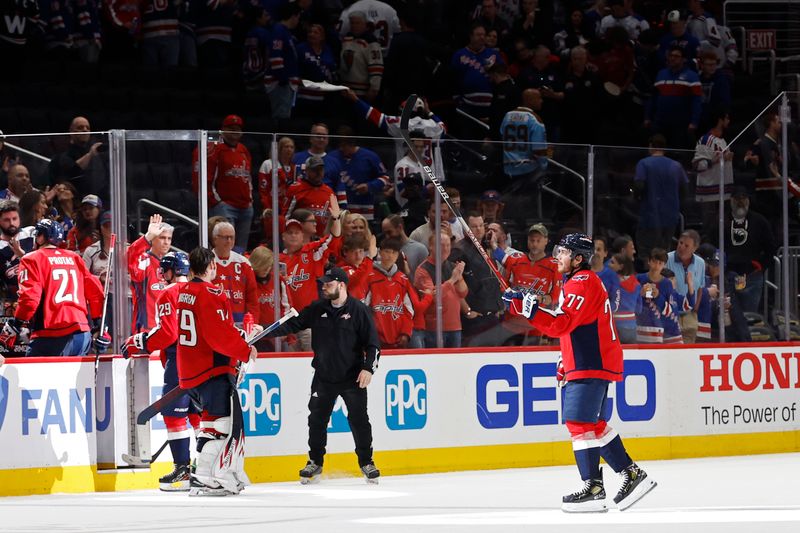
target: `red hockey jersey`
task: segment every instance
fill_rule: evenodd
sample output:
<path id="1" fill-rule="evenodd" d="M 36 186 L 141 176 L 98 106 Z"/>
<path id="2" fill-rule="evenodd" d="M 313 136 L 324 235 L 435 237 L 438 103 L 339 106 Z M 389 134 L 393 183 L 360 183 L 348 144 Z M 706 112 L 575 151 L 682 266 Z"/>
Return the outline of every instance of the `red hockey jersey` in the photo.
<path id="1" fill-rule="evenodd" d="M 283 214 L 288 206 L 287 190 L 289 186 L 297 182 L 298 177 L 297 172 L 298 166 L 293 163 L 289 165 L 282 165 L 278 167 L 278 190 L 279 210 Z M 273 166 L 271 158 L 264 161 L 259 169 L 258 178 L 258 186 L 262 209 L 272 208 L 272 170 Z"/>
<path id="2" fill-rule="evenodd" d="M 333 191 L 328 185 L 323 184 L 318 187 L 314 186 L 304 179 L 300 180 L 287 188 L 287 197 L 290 205 L 294 209 L 302 208 L 310 210 L 314 215 L 316 219 L 316 234 L 320 236 L 324 234 L 329 217 L 328 208 Z M 286 215 L 285 211 L 282 211 L 281 215 Z"/>
<path id="3" fill-rule="evenodd" d="M 156 324 L 147 334 L 147 349 L 151 352 L 158 350 L 163 350 L 175 344 L 177 340 L 178 333 L 177 322 L 177 305 L 178 295 L 185 282 L 180 282 L 171 284 L 163 291 L 160 293 L 156 302 L 156 313 L 155 318 Z"/>
<path id="4" fill-rule="evenodd" d="M 335 237 L 328 235 L 324 239 L 306 244 L 298 251 L 292 254 L 280 253 L 280 260 L 286 268 L 286 281 L 291 299 L 297 311 L 301 311 L 320 296 L 317 285 L 317 279 L 323 275 L 328 257 L 331 252 L 331 247 L 341 241 L 341 237 Z"/>
<path id="5" fill-rule="evenodd" d="M 241 322 L 245 313 L 252 313 L 255 323 L 259 323 L 259 314 L 258 291 L 255 276 L 249 261 L 243 256 L 235 252 L 231 252 L 229 258 L 221 259 L 215 253 L 217 268 L 217 274 L 213 284 L 223 289 L 230 303 L 234 322 Z"/>
<path id="6" fill-rule="evenodd" d="M 556 302 L 560 291 L 562 277 L 558 270 L 558 264 L 552 256 L 546 256 L 533 263 L 528 255 L 520 252 L 513 252 L 505 256 L 501 263 L 506 273 L 506 279 L 511 287 L 530 289 L 539 296 L 550 295 L 552 302 Z M 506 313 L 505 325 L 510 331 L 518 333 L 528 333 L 528 335 L 537 335 L 538 332 L 531 332 L 528 322 Z"/>
<path id="7" fill-rule="evenodd" d="M 275 306 L 274 279 L 270 276 L 263 281 L 257 280 L 256 284 L 258 292 L 259 314 L 260 319 L 259 322 L 263 324 L 271 324 L 275 319 Z M 282 278 L 279 282 L 280 286 L 279 307 L 280 317 L 285 316 L 293 305 L 285 282 Z"/>
<path id="8" fill-rule="evenodd" d="M 400 335 L 411 337 L 416 310 L 413 301 L 418 301 L 415 290 L 407 276 L 395 268 L 390 275 L 376 267 L 369 275 L 366 295 L 363 302 L 372 310 L 374 319 L 382 347 L 393 347 L 397 345 Z"/>
<path id="9" fill-rule="evenodd" d="M 373 271 L 373 261 L 368 258 L 364 258 L 359 266 L 355 267 L 341 260 L 336 264 L 347 273 L 349 280 L 347 286 L 347 293 L 360 300 L 363 300 L 367 292 L 369 277 Z"/>
<path id="10" fill-rule="evenodd" d="M 187 389 L 195 387 L 215 376 L 226 374 L 235 374 L 234 364 L 236 360 L 244 362 L 249 358 L 250 348 L 234 326 L 230 314 L 230 305 L 223 291 L 211 284 L 196 278 L 182 285 L 179 291 L 177 305 L 178 331 L 177 363 L 180 388 Z"/>
<path id="11" fill-rule="evenodd" d="M 128 271 L 133 289 L 133 323 L 132 328 L 133 332 L 147 331 L 155 326 L 156 302 L 160 293 L 166 289 L 167 284 L 164 280 L 160 270 L 160 258 L 149 251 L 150 244 L 144 236 L 136 240 L 127 250 Z"/>
<path id="12" fill-rule="evenodd" d="M 249 151 L 242 143 L 238 143 L 234 148 L 223 142 L 208 143 L 208 160 L 207 167 L 209 207 L 213 207 L 220 202 L 224 202 L 238 209 L 243 209 L 252 206 L 251 157 Z M 199 187 L 198 181 L 200 172 L 197 147 L 193 153 L 193 171 L 192 176 L 193 190 L 198 193 Z"/>
<path id="13" fill-rule="evenodd" d="M 90 330 L 88 315 L 90 311 L 92 318 L 98 318 L 102 315 L 104 295 L 99 279 L 90 273 L 79 255 L 69 250 L 53 248 L 41 248 L 22 257 L 20 261 L 18 279 L 19 284 L 18 301 L 15 318 L 30 322 L 32 334 L 30 338 L 45 337 L 59 337 Z"/>
<path id="14" fill-rule="evenodd" d="M 540 308 L 530 323 L 547 335 L 560 338 L 560 347 L 567 380 L 594 378 L 612 381 L 621 381 L 623 376 L 623 354 L 620 342 L 614 327 L 611 306 L 607 293 L 599 277 L 590 270 L 581 270 L 567 279 L 563 286 L 559 299 L 559 306 L 554 310 Z M 513 314 L 521 314 L 521 302 L 514 301 L 510 309 Z"/>

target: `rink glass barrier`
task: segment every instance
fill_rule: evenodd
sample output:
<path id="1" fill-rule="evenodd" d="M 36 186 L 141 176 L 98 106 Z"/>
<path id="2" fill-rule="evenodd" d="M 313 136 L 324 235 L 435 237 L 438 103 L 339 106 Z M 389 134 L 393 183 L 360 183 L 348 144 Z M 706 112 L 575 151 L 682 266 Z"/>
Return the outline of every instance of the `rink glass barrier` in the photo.
<path id="1" fill-rule="evenodd" d="M 9 171 L 20 175 L 18 164 L 24 166 L 29 177 L 29 192 L 18 201 L 21 232 L 15 236 L 26 251 L 32 250 L 34 246 L 33 225 L 42 218 L 52 218 L 60 222 L 65 231 L 66 242 L 72 249 L 77 241 L 81 248 L 76 250 L 82 257 L 88 244 L 105 234 L 106 252 L 108 247 L 110 231 L 102 232 L 101 227 L 102 214 L 114 208 L 110 200 L 118 191 L 110 178 L 112 165 L 118 160 L 119 152 L 114 150 L 109 133 L 99 131 L 71 134 L 7 134 L 0 138 L 0 147 L 2 151 L 0 189 L 7 189 Z M 0 319 L 4 322 L 15 314 L 18 266 L 10 263 L 14 256 L 7 241 L 1 241 L 0 247 L 5 265 L 2 270 L 3 283 L 0 287 Z M 106 274 L 105 261 L 90 249 L 86 257 L 92 266 L 91 270 L 105 283 Z M 70 145 L 85 145 L 86 149 L 94 147 L 78 168 L 64 154 L 73 149 Z M 93 220 L 71 235 L 68 230 L 77 225 L 83 198 L 91 194 L 90 203 L 98 203 L 97 207 L 87 204 L 87 220 Z M 23 356 L 28 345 L 19 342 L 10 353 L 5 347 L 0 347 L 0 355 Z M 40 206 L 37 191 L 41 192 L 48 206 Z"/>
<path id="2" fill-rule="evenodd" d="M 373 428 L 375 461 L 384 475 L 574 464 L 572 448 L 562 418 L 562 389 L 557 386 L 554 375 L 558 353 L 551 348 L 500 348 L 480 350 L 390 351 L 385 354 L 370 386 L 369 416 Z M 766 344 L 711 344 L 692 347 L 644 347 L 625 349 L 625 380 L 609 385 L 608 423 L 623 436 L 630 454 L 640 460 L 790 452 L 800 451 L 797 390 L 800 385 L 800 344 Z M 92 358 L 51 360 L 17 360 L 0 368 L 0 444 L 5 451 L 0 461 L 0 495 L 124 490 L 154 488 L 158 478 L 173 469 L 168 448 L 150 468 L 103 470 L 100 463 L 109 434 L 128 412 L 126 403 L 118 406 L 116 382 L 100 380 L 94 396 Z M 261 355 L 237 390 L 243 409 L 248 475 L 253 482 L 294 481 L 306 458 L 308 392 L 311 378 L 309 354 Z M 337 401 L 329 425 L 325 475 L 333 477 L 358 475 L 345 406 Z M 127 361 L 116 357 L 112 364 L 125 374 L 140 366 L 148 367 L 149 378 L 136 384 L 137 393 L 145 393 L 140 405 L 154 401 L 161 393 L 163 371 L 159 359 L 142 356 Z M 150 449 L 155 451 L 167 438 L 161 415 L 151 420 Z"/>

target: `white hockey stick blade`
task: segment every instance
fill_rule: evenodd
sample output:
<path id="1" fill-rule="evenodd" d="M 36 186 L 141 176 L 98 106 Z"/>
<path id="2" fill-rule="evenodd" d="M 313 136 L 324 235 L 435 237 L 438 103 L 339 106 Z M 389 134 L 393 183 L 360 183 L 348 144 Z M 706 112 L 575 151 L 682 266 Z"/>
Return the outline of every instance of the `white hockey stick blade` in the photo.
<path id="1" fill-rule="evenodd" d="M 124 453 L 120 456 L 124 462 L 131 466 L 148 466 L 151 464 L 151 460 L 145 459 Z"/>

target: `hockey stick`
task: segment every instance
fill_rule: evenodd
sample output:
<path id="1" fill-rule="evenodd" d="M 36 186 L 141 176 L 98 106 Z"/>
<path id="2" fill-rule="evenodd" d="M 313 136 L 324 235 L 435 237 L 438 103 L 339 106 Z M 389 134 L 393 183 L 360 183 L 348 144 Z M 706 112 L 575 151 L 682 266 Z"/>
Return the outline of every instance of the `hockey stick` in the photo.
<path id="1" fill-rule="evenodd" d="M 417 154 L 413 148 L 413 144 L 409 135 L 408 126 L 414 104 L 417 99 L 417 95 L 413 94 L 408 97 L 402 112 L 400 126 L 400 131 L 403 139 L 417 163 L 422 167 L 431 182 L 445 203 L 455 216 L 462 226 L 464 233 L 471 241 L 497 279 L 502 292 L 509 288 L 508 284 L 502 276 L 493 261 L 489 256 L 468 225 L 461 214 L 459 209 L 454 206 L 450 200 L 449 196 L 439 180 L 435 175 L 431 167 L 425 164 Z"/>
<path id="2" fill-rule="evenodd" d="M 121 457 L 124 462 L 131 466 L 140 467 L 146 466 L 154 462 L 167 446 L 170 440 L 166 440 L 161 446 L 152 456 L 150 459 L 147 459 L 123 453 Z"/>
<path id="3" fill-rule="evenodd" d="M 137 417 L 137 425 L 144 425 L 166 407 L 182 395 L 187 393 L 186 389 L 182 389 L 178 386 L 165 393 L 163 396 L 141 411 Z M 298 315 L 297 311 L 292 307 L 287 314 L 277 321 L 270 325 L 247 342 L 250 347 L 290 319 Z"/>
<path id="4" fill-rule="evenodd" d="M 108 298 L 113 264 L 113 253 L 116 241 L 116 234 L 111 233 L 110 238 L 107 267 L 106 272 L 106 278 L 104 288 L 103 307 L 100 326 L 98 335 L 103 336 L 105 332 L 105 324 L 107 313 Z M 99 349 L 95 345 L 94 377 L 95 375 L 95 389 L 97 385 L 97 377 L 98 373 L 100 356 Z M 101 242 L 101 252 L 102 250 L 102 240 Z"/>

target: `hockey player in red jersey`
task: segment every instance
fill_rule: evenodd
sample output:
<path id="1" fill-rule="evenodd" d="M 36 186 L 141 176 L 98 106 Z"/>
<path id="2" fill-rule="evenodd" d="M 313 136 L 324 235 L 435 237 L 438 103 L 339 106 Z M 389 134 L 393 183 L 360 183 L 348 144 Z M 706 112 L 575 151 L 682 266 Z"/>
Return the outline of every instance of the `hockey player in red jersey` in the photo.
<path id="1" fill-rule="evenodd" d="M 26 356 L 82 356 L 88 353 L 91 341 L 89 316 L 97 323 L 102 313 L 104 296 L 101 282 L 88 271 L 82 258 L 77 253 L 57 247 L 65 241 L 63 227 L 57 222 L 50 219 L 42 219 L 35 226 L 35 241 L 37 249 L 21 258 L 19 268 L 19 300 L 14 316 L 3 328 L 0 343 L 12 348 L 18 337 L 30 336 L 31 340 L 27 350 Z M 101 349 L 107 348 L 109 342 L 101 338 Z"/>
<path id="2" fill-rule="evenodd" d="M 302 223 L 294 219 L 287 220 L 283 237 L 285 251 L 279 255 L 281 263 L 286 266 L 286 278 L 289 291 L 295 309 L 300 311 L 319 298 L 319 293 L 316 280 L 324 274 L 326 264 L 332 247 L 338 248 L 341 237 L 341 212 L 335 196 L 331 195 L 328 206 L 328 211 L 333 222 L 331 226 L 331 233 L 322 240 L 303 245 Z M 310 330 L 303 330 L 297 333 L 299 350 L 306 351 L 311 350 L 311 341 Z"/>
<path id="3" fill-rule="evenodd" d="M 192 474 L 190 495 L 220 495 L 237 494 L 249 481 L 244 471 L 244 438 L 242 412 L 234 385 L 236 361 L 245 362 L 256 359 L 256 349 L 248 345 L 232 322 L 229 303 L 222 290 L 211 283 L 216 276 L 216 264 L 213 252 L 205 248 L 196 248 L 189 254 L 190 269 L 194 277 L 180 288 L 177 305 L 178 340 L 177 355 L 179 387 L 189 390 L 190 396 L 202 407 L 201 429 L 198 435 L 198 454 L 196 471 Z"/>
<path id="4" fill-rule="evenodd" d="M 164 280 L 169 284 L 165 290 L 161 292 L 156 303 L 156 326 L 149 331 L 137 333 L 128 338 L 121 348 L 122 355 L 126 357 L 133 353 L 143 352 L 148 353 L 161 352 L 161 360 L 164 367 L 164 384 L 161 392 L 165 394 L 178 386 L 178 377 L 176 356 L 178 329 L 176 310 L 179 291 L 188 280 L 189 270 L 189 258 L 184 252 L 166 254 L 160 261 L 160 267 Z M 190 452 L 189 448 L 191 427 L 199 430 L 200 420 L 199 413 L 194 409 L 187 394 L 176 400 L 161 411 L 167 430 L 169 445 L 175 467 L 173 471 L 159 479 L 159 488 L 163 491 L 188 491 L 190 487 Z"/>
<path id="5" fill-rule="evenodd" d="M 241 323 L 245 313 L 251 313 L 256 324 L 259 320 L 258 292 L 252 267 L 246 258 L 233 250 L 236 237 L 234 226 L 227 222 L 220 222 L 214 226 L 212 233 L 213 251 L 216 257 L 217 269 L 217 277 L 213 282 L 224 291 L 231 305 L 233 319 L 235 323 Z"/>
<path id="6" fill-rule="evenodd" d="M 537 294 L 530 292 L 525 293 L 509 290 L 502 296 L 511 313 L 525 317 L 536 327 L 548 335 L 560 338 L 563 363 L 559 362 L 556 373 L 566 381 L 563 396 L 563 416 L 572 437 L 574 454 L 584 486 L 582 490 L 563 497 L 562 510 L 566 512 L 604 512 L 608 510 L 602 476 L 602 471 L 599 465 L 601 456 L 610 467 L 622 476 L 622 485 L 614 499 L 620 510 L 628 509 L 657 485 L 628 455 L 620 437 L 607 423 L 606 399 L 609 383 L 623 380 L 623 353 L 612 319 L 611 307 L 606 290 L 599 278 L 588 266 L 594 250 L 593 240 L 584 234 L 574 233 L 565 236 L 554 250 L 559 272 L 566 277 L 555 311 L 539 307 Z"/>
<path id="7" fill-rule="evenodd" d="M 166 288 L 167 284 L 162 277 L 159 265 L 161 259 L 169 250 L 171 246 L 173 230 L 172 226 L 163 222 L 160 214 L 155 214 L 150 217 L 147 233 L 132 243 L 127 251 L 128 271 L 133 289 L 133 323 L 132 330 L 135 332 L 148 331 L 156 325 L 155 318 L 156 312 L 155 303 L 160 293 Z"/>

